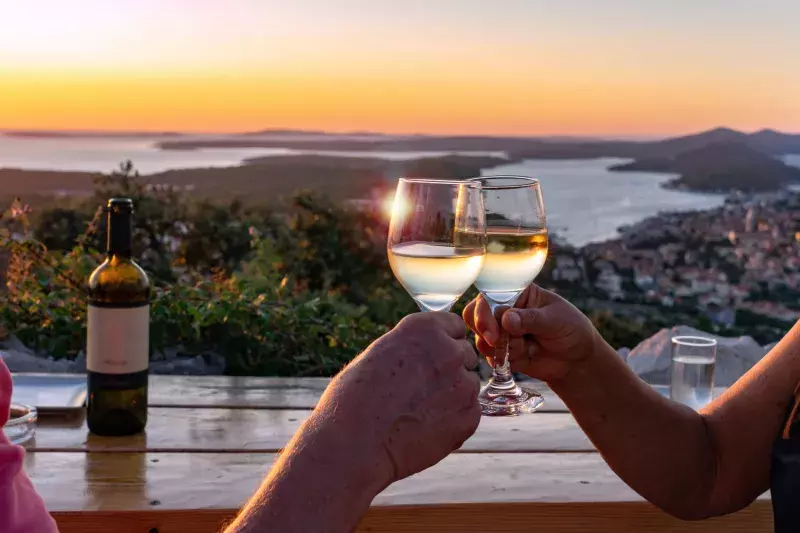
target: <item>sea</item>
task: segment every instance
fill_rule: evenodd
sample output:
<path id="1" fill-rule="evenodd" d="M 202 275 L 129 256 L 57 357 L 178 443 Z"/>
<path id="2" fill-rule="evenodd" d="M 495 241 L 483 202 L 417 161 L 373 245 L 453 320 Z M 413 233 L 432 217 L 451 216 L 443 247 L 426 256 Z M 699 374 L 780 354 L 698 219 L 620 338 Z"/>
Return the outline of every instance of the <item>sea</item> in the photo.
<path id="1" fill-rule="evenodd" d="M 610 172 L 607 167 L 626 161 L 613 158 L 586 160 L 527 160 L 482 170 L 482 175 L 503 174 L 532 176 L 541 179 L 549 229 L 576 246 L 615 237 L 619 227 L 631 224 L 664 211 L 686 211 L 714 208 L 724 203 L 725 195 L 683 192 L 661 188 L 673 176 L 642 172 Z M 131 138 L 44 138 L 10 137 L 0 135 L 0 168 L 107 172 L 116 168 L 122 160 L 130 159 L 143 175 L 174 169 L 237 166 L 250 157 L 315 154 L 348 157 L 375 157 L 398 161 L 446 155 L 454 152 L 350 152 L 298 150 L 279 148 L 220 148 L 183 151 L 165 151 L 157 148 L 155 139 L 143 137 Z M 482 155 L 503 156 L 503 152 L 457 152 L 466 155 Z M 800 156 L 787 156 L 786 162 L 800 166 Z"/>

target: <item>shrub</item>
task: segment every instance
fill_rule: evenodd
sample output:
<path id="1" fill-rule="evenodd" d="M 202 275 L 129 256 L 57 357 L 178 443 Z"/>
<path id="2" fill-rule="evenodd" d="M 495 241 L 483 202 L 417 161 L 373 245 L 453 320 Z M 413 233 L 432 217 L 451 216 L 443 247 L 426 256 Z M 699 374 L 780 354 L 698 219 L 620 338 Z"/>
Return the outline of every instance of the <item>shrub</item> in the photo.
<path id="1" fill-rule="evenodd" d="M 385 225 L 375 213 L 352 210 L 310 193 L 297 194 L 283 210 L 245 209 L 239 201 L 223 204 L 194 200 L 174 189 L 155 187 L 141 179 L 128 163 L 115 172 L 98 180 L 94 196 L 74 209 L 57 208 L 37 214 L 32 225 L 20 201 L 4 216 L 0 247 L 8 256 L 5 290 L 0 296 L 0 327 L 33 349 L 60 357 L 74 358 L 84 347 L 86 312 L 85 279 L 103 259 L 105 221 L 98 207 L 114 196 L 132 197 L 137 208 L 134 231 L 134 252 L 153 282 L 151 310 L 151 359 L 169 355 L 221 354 L 225 359 L 227 372 L 234 374 L 331 375 L 413 307 L 412 301 L 392 278 L 385 255 Z"/>

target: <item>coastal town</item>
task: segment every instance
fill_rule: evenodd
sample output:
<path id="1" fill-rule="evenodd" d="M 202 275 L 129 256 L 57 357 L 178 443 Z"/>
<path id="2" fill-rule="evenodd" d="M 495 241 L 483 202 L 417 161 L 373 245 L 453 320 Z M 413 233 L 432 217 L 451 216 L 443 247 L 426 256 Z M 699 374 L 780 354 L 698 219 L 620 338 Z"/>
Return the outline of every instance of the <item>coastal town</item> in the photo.
<path id="1" fill-rule="evenodd" d="M 616 304 L 635 304 L 638 312 L 648 309 L 662 313 L 680 310 L 706 318 L 716 330 L 762 321 L 780 330 L 781 323 L 790 324 L 800 318 L 800 194 L 788 191 L 767 194 L 747 195 L 730 195 L 722 207 L 705 211 L 662 213 L 620 230 L 620 238 L 590 244 L 578 250 L 554 238 L 549 267 L 540 281 L 566 293 L 605 300 L 612 307 Z"/>

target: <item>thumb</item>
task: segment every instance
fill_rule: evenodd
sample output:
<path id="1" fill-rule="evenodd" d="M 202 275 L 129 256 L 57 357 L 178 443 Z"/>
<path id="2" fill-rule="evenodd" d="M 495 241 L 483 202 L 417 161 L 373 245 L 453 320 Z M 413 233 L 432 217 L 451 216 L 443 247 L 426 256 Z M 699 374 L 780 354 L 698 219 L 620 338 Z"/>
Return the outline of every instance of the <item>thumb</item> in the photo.
<path id="1" fill-rule="evenodd" d="M 551 325 L 548 319 L 547 314 L 543 308 L 535 308 L 533 309 L 509 309 L 502 318 L 502 326 L 509 334 L 514 336 L 531 335 L 536 335 L 547 331 Z"/>

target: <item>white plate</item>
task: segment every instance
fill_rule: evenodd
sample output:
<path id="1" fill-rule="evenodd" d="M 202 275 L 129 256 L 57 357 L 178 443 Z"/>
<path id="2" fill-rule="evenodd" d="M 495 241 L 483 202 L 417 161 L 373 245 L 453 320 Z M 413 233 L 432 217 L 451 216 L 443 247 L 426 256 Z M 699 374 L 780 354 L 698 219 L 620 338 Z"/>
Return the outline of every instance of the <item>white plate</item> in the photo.
<path id="1" fill-rule="evenodd" d="M 82 374 L 69 374 L 25 373 L 23 374 L 12 374 L 13 386 L 12 403 L 32 406 L 36 407 L 40 414 L 55 413 L 64 413 L 82 410 L 86 400 L 87 393 L 86 376 Z"/>

